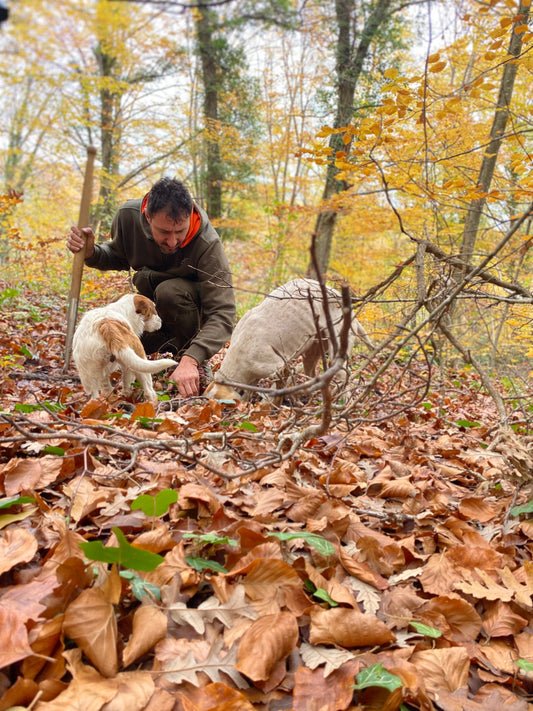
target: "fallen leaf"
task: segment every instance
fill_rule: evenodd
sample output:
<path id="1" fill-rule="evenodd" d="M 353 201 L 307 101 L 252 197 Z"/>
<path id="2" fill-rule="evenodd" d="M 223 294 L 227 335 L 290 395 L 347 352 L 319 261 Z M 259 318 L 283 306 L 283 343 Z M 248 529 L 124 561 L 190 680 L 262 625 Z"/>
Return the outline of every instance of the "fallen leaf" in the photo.
<path id="1" fill-rule="evenodd" d="M 19 564 L 29 562 L 34 556 L 38 549 L 38 543 L 34 535 L 22 528 L 11 528 L 0 536 L 0 575 Z"/>
<path id="2" fill-rule="evenodd" d="M 339 608 L 325 609 L 315 606 L 310 609 L 311 622 L 309 639 L 311 644 L 332 644 L 350 648 L 385 644 L 394 641 L 395 636 L 385 624 L 375 616 L 361 613 L 357 610 Z"/>
<path id="3" fill-rule="evenodd" d="M 145 604 L 136 609 L 133 617 L 132 628 L 132 633 L 123 651 L 123 665 L 127 667 L 136 660 L 155 646 L 160 640 L 164 638 L 167 632 L 167 616 L 163 611 L 152 605 Z"/>
<path id="4" fill-rule="evenodd" d="M 467 684 L 470 666 L 470 660 L 467 650 L 461 646 L 447 649 L 434 649 L 415 652 L 409 660 L 417 667 L 427 689 L 434 693 L 439 693 L 440 689 L 444 688 L 452 692 Z"/>
<path id="5" fill-rule="evenodd" d="M 63 627 L 64 633 L 74 641 L 103 675 L 107 677 L 112 677 L 116 675 L 118 670 L 117 645 L 117 628 L 114 610 L 113 606 L 107 600 L 103 591 L 98 588 L 92 588 L 83 591 L 68 607 L 65 613 Z"/>
<path id="6" fill-rule="evenodd" d="M 254 681 L 263 681 L 269 678 L 277 663 L 287 657 L 295 647 L 298 641 L 299 632 L 296 617 L 290 612 L 281 612 L 276 615 L 267 615 L 256 620 L 245 633 L 240 641 L 236 667 L 241 672 Z"/>

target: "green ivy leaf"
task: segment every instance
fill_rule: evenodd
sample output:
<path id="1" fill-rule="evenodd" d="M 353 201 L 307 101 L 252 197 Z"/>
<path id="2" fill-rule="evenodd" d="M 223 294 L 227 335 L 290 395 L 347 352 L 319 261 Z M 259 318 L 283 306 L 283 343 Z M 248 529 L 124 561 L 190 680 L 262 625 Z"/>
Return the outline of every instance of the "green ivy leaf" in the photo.
<path id="1" fill-rule="evenodd" d="M 352 688 L 360 690 L 367 688 L 374 687 L 384 688 L 391 692 L 402 686 L 402 682 L 399 677 L 389 672 L 384 668 L 382 663 L 377 663 L 362 670 L 356 677 L 357 683 Z"/>
<path id="2" fill-rule="evenodd" d="M 79 545 L 90 560 L 115 564 L 125 568 L 147 572 L 153 571 L 164 559 L 162 556 L 143 549 L 137 548 L 129 544 L 121 529 L 116 526 L 112 529 L 116 536 L 119 543 L 119 547 L 104 547 L 101 541 L 80 542 Z"/>
<path id="3" fill-rule="evenodd" d="M 215 545 L 220 545 L 225 544 L 230 545 L 234 547 L 238 546 L 238 541 L 235 539 L 231 539 L 226 536 L 222 537 L 215 533 L 210 533 L 198 534 L 191 532 L 186 532 L 183 534 L 183 538 L 196 540 L 204 544 Z"/>
<path id="4" fill-rule="evenodd" d="M 178 493 L 173 489 L 164 489 L 157 493 L 155 497 L 145 494 L 138 496 L 131 504 L 131 510 L 141 509 L 147 516 L 158 517 L 167 513 L 171 504 L 178 502 Z"/>
<path id="5" fill-rule="evenodd" d="M 329 556 L 335 554 L 335 548 L 330 542 L 320 535 L 307 531 L 302 531 L 300 532 L 268 532 L 268 535 L 278 538 L 280 540 L 285 541 L 297 539 L 302 539 L 307 543 L 318 551 L 322 556 Z"/>
<path id="6" fill-rule="evenodd" d="M 526 504 L 520 506 L 516 506 L 511 509 L 510 513 L 514 516 L 518 516 L 521 514 L 533 513 L 533 499 Z"/>
<path id="7" fill-rule="evenodd" d="M 191 567 L 200 572 L 206 570 L 210 570 L 214 572 L 226 573 L 228 572 L 226 568 L 220 564 L 218 562 L 195 557 L 186 557 L 186 561 Z"/>
<path id="8" fill-rule="evenodd" d="M 415 621 L 411 621 L 409 624 L 419 633 L 432 638 L 438 638 L 442 636 L 442 632 L 437 629 Z"/>

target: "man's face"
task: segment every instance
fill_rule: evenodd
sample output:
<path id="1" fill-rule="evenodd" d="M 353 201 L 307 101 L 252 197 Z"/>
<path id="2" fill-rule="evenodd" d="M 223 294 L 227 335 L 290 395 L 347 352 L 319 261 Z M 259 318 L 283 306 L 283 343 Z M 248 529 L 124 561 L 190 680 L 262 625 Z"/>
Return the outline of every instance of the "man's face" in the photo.
<path id="1" fill-rule="evenodd" d="M 191 216 L 181 217 L 175 220 L 166 215 L 164 211 L 160 211 L 151 216 L 146 213 L 146 217 L 154 240 L 156 242 L 163 254 L 171 254 L 175 253 L 187 236 L 190 224 Z"/>

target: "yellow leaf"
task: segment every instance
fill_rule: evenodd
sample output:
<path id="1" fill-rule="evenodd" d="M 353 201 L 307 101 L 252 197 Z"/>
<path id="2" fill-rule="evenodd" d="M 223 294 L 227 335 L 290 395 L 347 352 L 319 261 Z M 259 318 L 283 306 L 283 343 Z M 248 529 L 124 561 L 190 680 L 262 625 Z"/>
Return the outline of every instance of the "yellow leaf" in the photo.
<path id="1" fill-rule="evenodd" d="M 432 63 L 436 62 L 440 60 L 440 53 L 437 52 L 429 56 L 427 60 L 429 62 L 427 63 Z"/>
<path id="2" fill-rule="evenodd" d="M 500 26 L 503 28 L 507 27 L 512 24 L 513 20 L 511 19 L 513 18 L 508 17 L 500 19 Z"/>
<path id="3" fill-rule="evenodd" d="M 345 145 L 349 144 L 352 139 L 352 135 L 348 132 L 346 132 L 343 136 L 343 142 Z"/>
<path id="4" fill-rule="evenodd" d="M 428 70 L 434 73 L 437 73 L 441 71 L 445 68 L 446 64 L 446 61 L 442 61 L 432 65 Z"/>
<path id="5" fill-rule="evenodd" d="M 506 33 L 506 28 L 498 28 L 489 33 L 489 36 L 494 39 L 500 37 Z"/>
<path id="6" fill-rule="evenodd" d="M 528 26 L 527 24 L 523 24 L 516 27 L 515 27 L 514 31 L 516 34 L 520 34 L 525 32 L 528 30 Z"/>
<path id="7" fill-rule="evenodd" d="M 384 77 L 388 79 L 392 79 L 393 80 L 397 78 L 399 74 L 398 70 L 395 68 L 391 67 L 384 71 Z"/>

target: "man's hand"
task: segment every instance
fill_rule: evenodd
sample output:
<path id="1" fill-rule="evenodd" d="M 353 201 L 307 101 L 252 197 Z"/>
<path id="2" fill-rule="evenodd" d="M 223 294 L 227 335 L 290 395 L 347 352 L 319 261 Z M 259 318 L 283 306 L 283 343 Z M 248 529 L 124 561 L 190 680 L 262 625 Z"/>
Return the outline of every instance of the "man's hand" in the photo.
<path id="1" fill-rule="evenodd" d="M 180 396 L 185 397 L 191 397 L 199 395 L 199 379 L 198 364 L 196 360 L 190 356 L 184 355 L 181 360 L 169 379 L 177 384 Z"/>
<path id="2" fill-rule="evenodd" d="M 78 227 L 72 226 L 67 241 L 67 248 L 73 253 L 78 253 L 86 244 L 85 257 L 88 258 L 93 256 L 95 249 L 95 237 L 91 227 L 85 227 L 80 230 Z"/>

